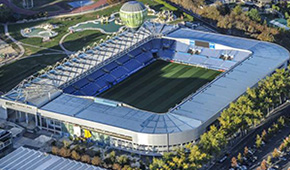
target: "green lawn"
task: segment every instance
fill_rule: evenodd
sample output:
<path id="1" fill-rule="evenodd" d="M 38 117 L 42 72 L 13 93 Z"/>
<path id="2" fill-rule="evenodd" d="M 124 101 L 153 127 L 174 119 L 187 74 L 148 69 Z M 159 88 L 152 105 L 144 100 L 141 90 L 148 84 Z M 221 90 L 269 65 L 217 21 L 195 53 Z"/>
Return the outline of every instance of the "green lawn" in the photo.
<path id="1" fill-rule="evenodd" d="M 4 27 L 1 23 L 0 26 L 0 35 L 4 34 L 5 30 L 4 32 Z"/>
<path id="2" fill-rule="evenodd" d="M 201 86 L 214 79 L 220 72 L 212 70 L 196 67 L 174 63 L 167 62 L 159 60 L 144 68 L 131 76 L 130 77 L 114 87 L 103 93 L 99 96 L 101 97 L 118 101 L 121 101 L 132 106 L 142 109 L 154 112 L 162 113 L 167 111 L 171 108 L 182 101 L 184 98 L 198 90 Z"/>
<path id="3" fill-rule="evenodd" d="M 93 20 L 97 18 L 97 15 L 101 16 L 103 15 L 107 16 L 110 15 L 115 12 L 119 11 L 121 5 L 117 5 L 110 8 L 95 12 L 78 16 L 63 18 L 59 18 L 51 19 L 43 21 L 31 22 L 33 23 L 15 24 L 9 25 L 9 32 L 12 37 L 19 41 L 23 43 L 40 46 L 43 47 L 57 49 L 61 49 L 58 44 L 61 38 L 68 32 L 68 28 L 71 26 L 75 25 L 78 23 L 90 20 Z M 48 23 L 55 24 L 60 26 L 58 29 L 54 29 L 54 31 L 59 32 L 57 36 L 52 38 L 51 41 L 46 42 L 42 42 L 42 38 L 26 38 L 21 35 L 20 30 L 29 27 L 36 26 L 41 24 L 43 23 Z M 33 48 L 29 47 L 25 47 L 25 49 L 30 52 L 25 55 L 29 55 L 38 53 L 42 49 Z M 87 44 L 92 44 L 95 40 L 95 36 L 91 36 L 93 37 L 92 39 L 88 38 L 85 40 L 87 40 Z M 70 45 L 76 46 L 71 48 L 77 48 L 79 47 L 79 43 L 74 44 L 76 45 L 72 44 Z M 104 35 L 102 34 L 101 34 L 97 31 L 95 31 L 96 35 Z"/>
<path id="4" fill-rule="evenodd" d="M 99 31 L 89 30 L 85 30 L 87 31 L 77 32 L 73 33 L 66 37 L 63 44 L 66 49 L 72 51 L 77 51 L 89 45 L 91 45 L 95 42 L 98 42 L 101 38 L 105 39 L 107 35 L 102 33 Z"/>
<path id="5" fill-rule="evenodd" d="M 68 31 L 69 27 L 85 21 L 97 19 L 97 16 L 108 16 L 115 12 L 119 11 L 119 10 L 122 5 L 123 4 L 119 4 L 110 8 L 95 12 L 78 16 L 63 18 L 57 18 L 29 23 L 15 24 L 9 24 L 9 32 L 11 36 L 20 42 L 39 46 L 48 48 L 52 48 L 61 50 L 58 44 L 60 40 Z M 48 23 L 55 24 L 61 26 L 53 31 L 59 32 L 57 36 L 52 38 L 51 41 L 46 42 L 42 42 L 42 38 L 26 38 L 21 35 L 20 30 L 22 29 L 39 25 L 44 23 Z M 170 5 L 160 0 L 156 1 L 150 0 L 138 0 L 151 6 L 154 9 L 159 10 L 157 11 L 164 10 L 169 10 L 173 8 Z M 85 46 L 93 43 L 97 39 L 99 39 L 103 37 L 96 38 L 102 35 L 99 31 L 95 31 L 95 35 L 92 35 L 93 31 L 89 33 L 87 32 L 82 32 L 75 36 L 83 38 L 87 35 L 86 42 L 81 48 Z M 73 50 L 80 49 L 80 44 L 77 40 L 77 38 L 69 38 L 74 41 L 69 44 L 67 44 L 68 48 Z M 25 55 L 29 55 L 38 53 L 41 49 L 34 48 L 30 47 L 25 47 L 26 51 Z M 174 8 L 174 12 L 177 16 L 181 15 L 185 15 L 184 21 L 191 21 L 193 17 L 190 17 L 177 9 Z M 79 35 L 83 33 L 85 34 L 80 36 Z M 51 0 L 46 0 L 49 1 Z"/>
<path id="6" fill-rule="evenodd" d="M 66 56 L 64 55 L 50 55 L 48 56 L 42 56 L 24 59 L 20 60 L 4 66 L 0 67 L 0 91 L 5 92 L 9 91 L 10 90 L 14 87 L 20 82 L 24 79 L 44 68 L 48 65 L 51 65 L 64 58 Z"/>

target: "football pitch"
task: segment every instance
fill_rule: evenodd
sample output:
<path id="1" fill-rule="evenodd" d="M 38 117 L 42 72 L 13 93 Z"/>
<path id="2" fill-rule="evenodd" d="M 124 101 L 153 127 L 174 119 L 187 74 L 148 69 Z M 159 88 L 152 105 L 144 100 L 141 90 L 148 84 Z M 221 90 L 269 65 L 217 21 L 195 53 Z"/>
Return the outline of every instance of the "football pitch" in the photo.
<path id="1" fill-rule="evenodd" d="M 120 83 L 116 85 L 112 88 L 99 95 L 99 97 L 105 98 L 122 102 L 135 107 L 141 109 L 153 112 L 161 113 L 166 112 L 192 93 L 198 90 L 200 87 L 214 79 L 220 72 L 203 68 L 167 62 L 165 61 L 158 60 L 153 63 L 135 73 Z"/>

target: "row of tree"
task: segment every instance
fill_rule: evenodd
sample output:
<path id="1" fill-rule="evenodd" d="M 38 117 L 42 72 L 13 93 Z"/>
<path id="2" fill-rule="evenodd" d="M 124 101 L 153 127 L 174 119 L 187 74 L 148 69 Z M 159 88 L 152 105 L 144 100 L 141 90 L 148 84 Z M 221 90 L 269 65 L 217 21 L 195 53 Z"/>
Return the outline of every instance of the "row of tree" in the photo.
<path id="1" fill-rule="evenodd" d="M 89 164 L 115 170 L 132 170 L 145 169 L 145 167 L 142 163 L 134 166 L 132 166 L 132 164 L 137 163 L 131 160 L 125 155 L 116 156 L 116 155 L 115 151 L 112 151 L 105 156 L 103 158 L 101 155 L 97 155 L 89 156 L 91 155 L 85 153 L 81 155 L 81 152 L 76 149 L 71 150 L 66 147 L 59 148 L 55 146 L 53 146 L 51 152 L 55 155 L 57 155 L 65 158 L 69 158 L 74 160 L 83 162 Z"/>
<path id="2" fill-rule="evenodd" d="M 270 114 L 270 110 L 283 103 L 286 99 L 290 97 L 290 74 L 289 69 L 279 69 L 272 75 L 260 81 L 256 87 L 247 90 L 246 94 L 242 95 L 234 102 L 229 105 L 228 108 L 223 111 L 218 119 L 219 127 L 212 125 L 209 131 L 203 134 L 200 138 L 199 143 L 195 145 L 191 144 L 188 145 L 184 148 L 178 148 L 175 152 L 164 155 L 163 159 L 153 159 L 153 162 L 150 166 L 151 169 L 199 169 L 203 164 L 208 162 L 212 158 L 218 155 L 225 147 L 228 141 L 233 139 L 240 134 L 244 134 L 251 128 L 257 125 Z M 267 131 L 273 131 L 274 126 Z"/>
<path id="3" fill-rule="evenodd" d="M 262 144 L 265 142 L 266 142 L 276 133 L 282 128 L 285 127 L 286 123 L 288 123 L 288 119 L 283 116 L 280 116 L 277 121 L 272 124 L 267 130 L 263 130 L 260 136 L 259 133 L 256 137 L 256 141 L 255 144 L 257 148 L 261 148 Z M 232 157 L 231 162 L 231 166 L 233 167 L 237 167 L 239 162 L 241 164 L 242 164 L 244 160 L 243 157 L 248 159 L 249 157 L 250 159 L 249 154 L 248 147 L 245 147 L 244 150 L 244 154 L 238 153 L 237 158 L 236 157 Z M 272 154 L 273 158 L 277 158 L 280 154 L 280 151 L 285 151 L 286 148 L 290 146 L 290 140 L 287 136 L 284 141 L 279 147 L 279 150 L 275 149 Z M 261 163 L 260 168 L 263 169 L 269 165 L 271 161 L 271 155 L 267 160 L 267 164 Z"/>
<path id="4" fill-rule="evenodd" d="M 256 137 L 256 141 L 255 143 L 257 148 L 260 148 L 263 142 L 267 142 L 270 138 L 282 128 L 285 127 L 286 123 L 287 121 L 288 123 L 288 119 L 287 119 L 283 116 L 282 116 L 276 121 L 278 122 L 273 123 L 271 127 L 270 126 L 267 130 L 263 130 L 260 136 L 259 133 Z"/>
<path id="5" fill-rule="evenodd" d="M 267 160 L 264 159 L 261 163 L 259 167 L 258 166 L 257 170 L 265 170 L 271 166 L 281 155 L 282 157 L 282 153 L 286 151 L 289 151 L 290 147 L 290 135 L 284 139 L 283 140 L 278 149 L 276 147 L 271 154 L 272 155 L 268 155 Z"/>

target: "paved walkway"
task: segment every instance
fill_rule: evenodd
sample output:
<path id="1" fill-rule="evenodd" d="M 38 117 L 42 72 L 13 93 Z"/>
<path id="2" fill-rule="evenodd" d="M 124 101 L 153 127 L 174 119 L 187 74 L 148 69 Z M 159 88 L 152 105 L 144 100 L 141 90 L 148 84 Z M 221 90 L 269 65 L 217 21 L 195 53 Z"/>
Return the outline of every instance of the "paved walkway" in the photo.
<path id="1" fill-rule="evenodd" d="M 68 50 L 63 46 L 63 42 L 66 37 L 71 34 L 70 32 L 66 34 L 61 38 L 61 40 L 59 42 L 59 46 L 61 47 L 63 51 L 66 51 L 64 52 L 68 55 L 73 53 L 73 52 Z"/>

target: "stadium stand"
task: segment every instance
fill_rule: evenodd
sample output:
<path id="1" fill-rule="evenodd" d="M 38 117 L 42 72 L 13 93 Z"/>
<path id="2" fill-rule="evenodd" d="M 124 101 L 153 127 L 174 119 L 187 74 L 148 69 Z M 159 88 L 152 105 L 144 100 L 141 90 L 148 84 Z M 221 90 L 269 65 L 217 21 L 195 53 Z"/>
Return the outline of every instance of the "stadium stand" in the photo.
<path id="1" fill-rule="evenodd" d="M 151 52 L 147 51 L 145 52 L 140 49 L 142 48 L 138 48 L 130 52 L 131 57 L 125 55 L 97 70 L 91 74 L 83 78 L 62 90 L 66 93 L 80 95 L 95 96 L 101 93 L 116 84 L 120 82 L 140 69 L 141 69 L 155 60 Z"/>
<path id="2" fill-rule="evenodd" d="M 175 40 L 167 39 L 162 39 L 158 38 L 147 42 L 143 45 L 134 49 L 127 54 L 120 57 L 108 64 L 100 68 L 94 72 L 63 89 L 64 92 L 66 93 L 90 96 L 95 96 L 101 93 L 115 85 L 134 73 L 155 61 L 154 55 L 157 51 L 157 57 L 164 56 L 164 58 L 159 59 L 172 59 L 175 52 Z M 87 54 L 85 55 L 81 55 L 81 58 L 88 56 Z M 75 58 L 74 62 L 82 62 L 76 59 Z"/>

